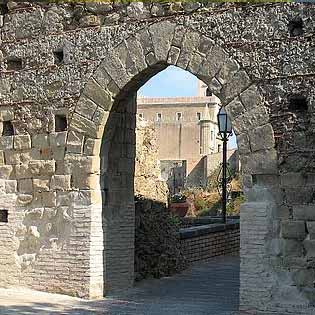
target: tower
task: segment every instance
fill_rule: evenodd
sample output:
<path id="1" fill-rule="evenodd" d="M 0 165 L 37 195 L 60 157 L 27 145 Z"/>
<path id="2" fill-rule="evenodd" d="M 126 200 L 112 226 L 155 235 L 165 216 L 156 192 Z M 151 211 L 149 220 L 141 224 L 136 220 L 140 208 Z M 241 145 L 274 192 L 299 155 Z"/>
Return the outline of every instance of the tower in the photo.
<path id="1" fill-rule="evenodd" d="M 200 151 L 201 155 L 207 155 L 211 153 L 211 141 L 210 137 L 211 127 L 211 121 L 209 109 L 208 104 L 206 104 L 203 117 L 200 121 Z"/>

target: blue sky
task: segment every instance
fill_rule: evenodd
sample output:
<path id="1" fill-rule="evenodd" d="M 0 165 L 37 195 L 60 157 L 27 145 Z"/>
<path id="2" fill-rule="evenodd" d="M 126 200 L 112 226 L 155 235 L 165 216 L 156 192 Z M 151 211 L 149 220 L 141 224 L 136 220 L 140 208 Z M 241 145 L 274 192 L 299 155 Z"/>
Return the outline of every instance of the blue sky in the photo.
<path id="1" fill-rule="evenodd" d="M 138 90 L 138 95 L 149 97 L 164 97 L 187 96 L 197 96 L 197 78 L 189 72 L 173 66 L 169 66 L 169 67 L 159 73 L 152 78 L 143 86 Z M 229 142 L 229 148 L 236 148 L 236 139 L 234 135 Z"/>

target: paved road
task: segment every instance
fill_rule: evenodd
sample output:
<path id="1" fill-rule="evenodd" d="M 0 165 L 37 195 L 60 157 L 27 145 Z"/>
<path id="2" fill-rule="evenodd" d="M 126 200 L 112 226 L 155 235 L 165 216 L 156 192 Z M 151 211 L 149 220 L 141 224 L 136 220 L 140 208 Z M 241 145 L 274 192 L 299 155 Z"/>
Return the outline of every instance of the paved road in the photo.
<path id="1" fill-rule="evenodd" d="M 27 315 L 31 314 L 44 315 L 103 315 L 107 314 L 114 315 L 217 315 L 238 315 L 239 275 L 239 258 L 225 256 L 212 259 L 206 262 L 198 263 L 181 274 L 157 280 L 148 280 L 140 282 L 137 286 L 123 293 L 98 301 L 85 301 L 80 299 L 54 294 L 50 294 L 27 290 L 10 290 L 0 289 L 0 315 Z"/>

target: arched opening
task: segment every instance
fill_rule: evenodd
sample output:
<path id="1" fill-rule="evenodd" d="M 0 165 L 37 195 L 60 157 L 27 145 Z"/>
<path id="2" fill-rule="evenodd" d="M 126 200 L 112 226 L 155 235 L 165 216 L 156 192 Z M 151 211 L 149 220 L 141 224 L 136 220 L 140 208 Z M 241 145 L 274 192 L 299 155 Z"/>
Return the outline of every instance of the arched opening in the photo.
<path id="1" fill-rule="evenodd" d="M 151 211 L 157 220 L 161 218 L 160 232 L 161 244 L 165 241 L 163 237 L 165 220 L 156 215 L 156 208 L 160 206 L 163 212 L 163 204 L 179 193 L 186 198 L 185 193 L 192 204 L 191 213 L 184 219 L 177 218 L 180 222 L 178 229 L 197 226 L 198 219 L 204 220 L 204 225 L 220 222 L 222 209 L 217 204 L 221 199 L 217 190 L 218 184 L 217 179 L 223 154 L 219 148 L 221 142 L 218 138 L 217 114 L 221 104 L 216 96 L 206 96 L 204 91 L 200 91 L 204 83 L 186 71 L 170 66 L 145 82 L 142 78 L 143 88 L 132 87 L 116 100 L 106 122 L 101 151 L 101 187 L 103 191 L 103 221 L 105 248 L 104 256 L 105 260 L 105 289 L 109 291 L 132 286 L 134 272 L 138 275 L 149 274 L 139 262 L 137 243 L 134 244 L 134 226 L 141 217 L 137 215 L 137 211 Z M 239 249 L 239 236 L 236 228 L 219 245 L 199 254 L 199 249 L 187 246 L 196 239 L 177 239 L 178 245 L 174 250 L 173 260 L 184 258 L 188 264 L 222 254 L 236 254 Z M 150 232 L 151 225 L 141 231 L 147 239 L 151 252 L 150 268 L 155 276 L 174 272 L 172 265 L 165 266 L 165 261 L 161 261 L 159 271 L 155 270 L 157 262 L 152 257 L 156 255 Z M 143 147 L 138 147 L 137 137 L 143 137 L 140 130 L 149 126 L 155 134 L 157 149 L 153 145 L 154 138 L 141 139 Z M 168 186 L 168 192 L 163 193 L 159 180 Z M 135 210 L 134 196 L 142 196 L 141 202 L 137 201 Z M 169 253 L 163 253 L 163 249 L 159 248 L 160 254 L 164 254 L 165 260 L 169 259 Z M 176 93 L 176 74 L 179 81 L 178 93 Z M 199 203 L 205 203 L 195 211 L 195 205 Z M 229 152 L 230 161 L 236 158 L 231 155 L 235 152 Z M 238 277 L 238 268 L 231 281 Z M 211 246 L 210 241 L 205 237 L 204 242 Z M 140 151 L 149 149 L 150 155 Z M 193 86 L 192 91 L 188 94 L 189 86 Z M 141 252 L 144 256 L 148 257 L 148 252 Z M 181 254 L 175 253 L 178 249 L 182 250 Z M 188 235 L 184 229 L 181 235 Z M 147 263 L 143 257 L 141 264 Z M 236 159 L 232 169 L 236 168 Z M 199 234 L 203 233 L 199 225 Z M 186 246 L 186 252 L 180 248 Z M 119 239 L 120 245 L 115 245 Z M 157 91 L 158 87 L 164 91 Z M 136 211 L 136 218 L 132 217 Z M 132 263 L 136 258 L 136 265 Z M 150 141 L 149 145 L 143 142 Z M 149 203 L 150 207 L 144 209 Z M 146 224 L 151 224 L 147 219 Z M 152 151 L 157 150 L 156 155 Z"/>
<path id="2" fill-rule="evenodd" d="M 261 254 L 265 252 L 264 241 L 270 227 L 267 212 L 273 200 L 272 194 L 266 202 L 263 198 L 269 184 L 264 182 L 265 186 L 253 187 L 252 175 L 276 174 L 277 168 L 273 132 L 259 89 L 253 83 L 245 70 L 223 49 L 201 34 L 187 29 L 182 41 L 178 41 L 176 29 L 183 29 L 171 22 L 167 21 L 151 25 L 149 30 L 141 30 L 137 36 L 128 39 L 108 53 L 108 57 L 101 64 L 87 84 L 71 119 L 69 129 L 86 134 L 85 144 L 91 143 L 90 153 L 97 156 L 99 152 L 97 147 L 100 143 L 99 139 L 103 136 L 102 147 L 101 178 L 103 199 L 102 224 L 104 239 L 103 259 L 104 263 L 104 275 L 100 273 L 100 254 L 96 263 L 91 264 L 90 271 L 98 285 L 90 290 L 99 295 L 105 283 L 104 292 L 109 291 L 117 286 L 119 288 L 131 286 L 134 278 L 134 190 L 133 181 L 135 150 L 136 91 L 153 76 L 171 65 L 187 70 L 206 83 L 212 92 L 220 98 L 232 121 L 238 142 L 244 173 L 244 189 L 250 200 L 244 206 L 241 218 L 243 245 L 241 253 L 242 263 L 241 278 L 250 279 L 251 270 L 245 266 L 253 266 L 250 253 Z M 98 235 L 99 231 L 91 230 L 91 248 L 100 252 L 102 245 L 98 238 L 94 241 L 93 235 Z M 99 222 L 99 205 L 92 202 L 92 220 Z M 261 246 L 256 246 L 257 241 L 250 238 L 256 227 L 265 229 L 258 237 Z M 89 118 L 90 101 L 95 102 L 93 118 Z M 265 140 L 263 144 L 257 140 L 263 135 Z M 266 217 L 266 224 L 262 224 L 261 215 Z M 126 46 L 133 48 L 126 55 Z M 256 216 L 256 210 L 260 211 L 261 216 Z M 248 291 L 243 290 L 245 297 Z"/>

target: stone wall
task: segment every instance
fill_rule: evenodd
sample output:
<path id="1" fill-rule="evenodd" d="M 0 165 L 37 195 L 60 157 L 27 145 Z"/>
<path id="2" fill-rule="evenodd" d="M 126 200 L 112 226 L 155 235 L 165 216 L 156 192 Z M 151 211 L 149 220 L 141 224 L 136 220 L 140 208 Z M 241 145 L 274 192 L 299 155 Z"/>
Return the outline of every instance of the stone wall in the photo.
<path id="1" fill-rule="evenodd" d="M 224 255 L 239 255 L 240 243 L 240 234 L 239 223 L 233 222 L 225 225 L 217 223 L 218 224 L 205 225 L 181 229 L 180 231 L 181 243 L 183 254 L 189 264 L 190 263 L 208 259 L 212 257 Z"/>
<path id="2" fill-rule="evenodd" d="M 313 127 L 314 105 L 314 4 L 264 3 L 251 4 L 237 3 L 116 3 L 57 4 L 41 2 L 10 2 L 1 6 L 0 31 L 1 35 L 0 72 L 0 110 L 2 135 L 0 139 L 0 203 L 1 210 L 0 261 L 0 282 L 2 286 L 19 286 L 86 297 L 100 297 L 113 286 L 125 288 L 133 284 L 134 216 L 135 102 L 136 90 L 150 78 L 170 65 L 186 69 L 203 81 L 221 100 L 231 118 L 236 135 L 243 170 L 244 188 L 248 202 L 243 205 L 241 212 L 241 309 L 258 313 L 299 314 L 314 314 L 314 244 L 312 228 L 314 203 Z"/>
<path id="3" fill-rule="evenodd" d="M 157 132 L 153 124 L 140 118 L 137 119 L 136 138 L 136 151 L 135 174 L 135 195 L 140 195 L 145 198 L 162 202 L 166 204 L 168 199 L 168 190 L 166 182 L 161 177 L 161 172 L 158 159 L 158 153 Z"/>

